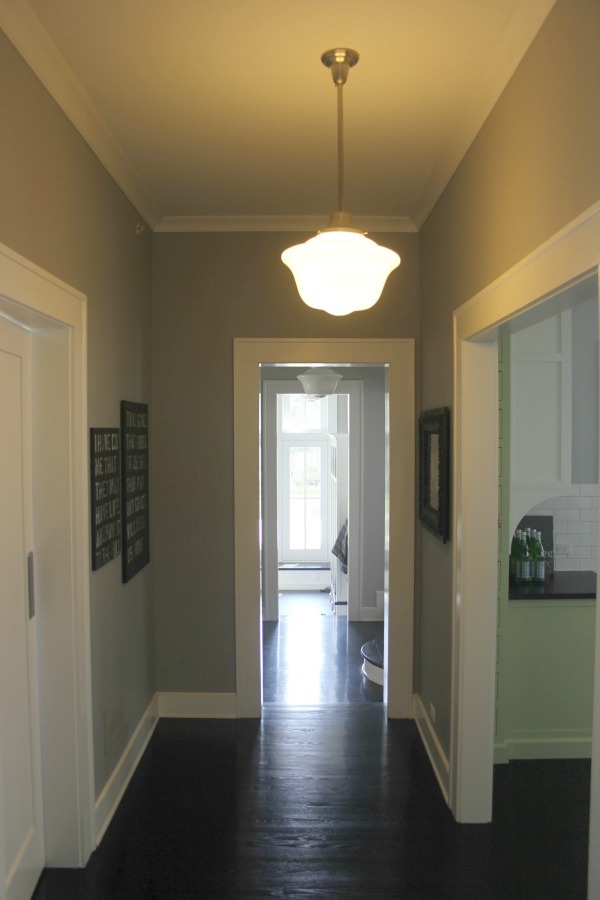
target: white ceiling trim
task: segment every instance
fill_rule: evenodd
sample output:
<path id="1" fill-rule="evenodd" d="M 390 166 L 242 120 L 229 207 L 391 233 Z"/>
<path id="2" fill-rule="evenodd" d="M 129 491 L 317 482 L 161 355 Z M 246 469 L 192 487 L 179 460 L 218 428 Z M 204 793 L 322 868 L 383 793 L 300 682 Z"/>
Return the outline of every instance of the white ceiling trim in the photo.
<path id="1" fill-rule="evenodd" d="M 163 216 L 154 228 L 155 232 L 306 232 L 313 233 L 327 224 L 329 217 L 316 215 L 312 216 L 305 215 L 301 216 Z M 417 228 L 408 217 L 378 216 L 352 216 L 356 227 L 363 231 L 375 233 L 386 233 L 416 232 Z"/>
<path id="2" fill-rule="evenodd" d="M 556 2 L 556 0 L 521 0 L 515 6 L 484 69 L 445 143 L 416 204 L 412 217 L 419 231 L 458 167 Z"/>
<path id="3" fill-rule="evenodd" d="M 162 214 L 154 199 L 141 180 L 122 149 L 29 6 L 21 0 L 2 0 L 0 7 L 0 25 L 10 40 L 131 202 L 150 227 L 154 228 Z"/>

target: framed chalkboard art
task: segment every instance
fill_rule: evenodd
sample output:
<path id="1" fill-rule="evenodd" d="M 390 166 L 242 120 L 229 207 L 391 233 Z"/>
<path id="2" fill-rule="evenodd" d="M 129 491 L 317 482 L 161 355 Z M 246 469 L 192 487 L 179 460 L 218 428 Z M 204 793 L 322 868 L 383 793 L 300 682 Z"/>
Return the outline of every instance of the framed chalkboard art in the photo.
<path id="1" fill-rule="evenodd" d="M 119 429 L 111 428 L 90 428 L 91 542 L 91 555 L 92 571 L 96 571 L 121 553 L 121 490 L 120 467 L 120 440 Z"/>
<path id="2" fill-rule="evenodd" d="M 418 500 L 419 518 L 424 527 L 445 543 L 449 536 L 450 474 L 450 413 L 447 407 L 427 411 L 422 413 L 419 419 L 419 496 Z"/>
<path id="3" fill-rule="evenodd" d="M 127 582 L 149 563 L 149 499 L 148 408 L 147 404 L 121 401 L 121 449 L 122 471 L 122 540 L 123 544 L 122 575 L 123 583 Z"/>

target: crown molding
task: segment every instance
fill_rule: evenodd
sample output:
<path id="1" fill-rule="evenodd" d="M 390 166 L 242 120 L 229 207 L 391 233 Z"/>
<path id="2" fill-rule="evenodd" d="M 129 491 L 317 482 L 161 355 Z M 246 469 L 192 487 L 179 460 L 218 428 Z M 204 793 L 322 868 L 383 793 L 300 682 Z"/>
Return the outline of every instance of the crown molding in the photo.
<path id="1" fill-rule="evenodd" d="M 516 70 L 557 0 L 521 0 L 513 9 L 489 58 L 445 143 L 423 188 L 414 209 L 413 217 L 417 230 L 421 228 L 436 204 Z"/>
<path id="2" fill-rule="evenodd" d="M 165 216 L 123 150 L 25 0 L 0 0 L 0 26 L 33 71 L 152 230 L 162 232 L 260 231 L 297 231 L 314 232 L 329 216 Z M 557 0 L 520 0 L 515 6 L 494 49 L 469 99 L 465 104 L 436 161 L 410 217 L 353 217 L 358 228 L 373 232 L 416 232 L 422 227 Z"/>
<path id="3" fill-rule="evenodd" d="M 153 229 L 157 232 L 304 232 L 313 233 L 328 223 L 328 215 L 303 215 L 301 216 L 163 216 Z M 354 224 L 361 230 L 374 233 L 393 233 L 416 232 L 417 228 L 410 218 L 399 216 L 353 216 Z"/>
<path id="4" fill-rule="evenodd" d="M 107 126 L 29 6 L 21 0 L 2 0 L 0 7 L 0 27 L 107 170 L 149 226 L 153 229 L 162 214 L 155 201 L 141 180 L 114 136 Z"/>

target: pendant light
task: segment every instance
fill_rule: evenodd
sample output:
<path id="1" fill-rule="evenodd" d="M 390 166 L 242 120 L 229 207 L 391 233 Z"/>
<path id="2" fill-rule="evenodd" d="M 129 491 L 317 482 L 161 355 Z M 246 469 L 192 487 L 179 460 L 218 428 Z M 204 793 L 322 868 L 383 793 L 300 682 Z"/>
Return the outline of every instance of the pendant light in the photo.
<path id="1" fill-rule="evenodd" d="M 330 368 L 317 366 L 310 368 L 302 374 L 297 376 L 304 390 L 305 394 L 320 399 L 324 397 L 335 393 L 342 376 L 337 373 Z"/>
<path id="2" fill-rule="evenodd" d="M 400 263 L 400 257 L 392 250 L 379 246 L 354 226 L 350 213 L 344 210 L 343 89 L 349 70 L 359 61 L 359 54 L 352 49 L 338 48 L 324 52 L 320 59 L 330 69 L 337 92 L 338 146 L 338 210 L 330 216 L 329 225 L 305 243 L 293 246 L 283 252 L 281 259 L 292 270 L 301 299 L 309 306 L 339 316 L 372 307 L 380 296 L 388 276 Z"/>

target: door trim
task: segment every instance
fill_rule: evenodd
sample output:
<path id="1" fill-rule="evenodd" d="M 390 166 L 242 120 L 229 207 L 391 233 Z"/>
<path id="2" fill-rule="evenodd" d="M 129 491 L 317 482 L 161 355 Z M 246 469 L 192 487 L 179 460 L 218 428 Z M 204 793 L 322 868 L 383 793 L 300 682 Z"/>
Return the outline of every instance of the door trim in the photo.
<path id="1" fill-rule="evenodd" d="M 385 604 L 385 661 L 389 685 L 384 696 L 388 716 L 395 718 L 412 717 L 412 675 L 414 584 L 415 374 L 414 339 L 353 340 L 299 339 L 254 339 L 234 338 L 234 448 L 236 687 L 238 717 L 260 717 L 262 708 L 259 513 L 259 428 L 260 364 L 290 363 L 309 366 L 316 363 L 365 365 L 376 364 L 387 366 L 389 399 L 388 416 L 389 465 L 388 494 L 389 498 L 388 537 L 386 544 L 386 595 L 390 599 Z"/>
<path id="2" fill-rule="evenodd" d="M 41 629 L 52 629 L 52 643 L 47 653 L 42 646 L 40 657 L 40 681 L 42 698 L 41 725 L 43 733 L 45 717 L 64 737 L 59 749 L 51 749 L 47 740 L 43 749 L 46 859 L 52 866 L 84 866 L 94 848 L 94 798 L 89 589 L 89 522 L 87 408 L 87 313 L 85 296 L 5 246 L 0 244 L 0 314 L 31 330 L 33 346 L 33 410 L 38 436 L 34 441 L 35 530 L 55 524 L 45 548 L 38 547 L 36 561 Z M 64 527 L 56 527 L 56 499 L 54 493 L 58 479 L 69 499 L 64 505 Z M 53 620 L 42 611 L 44 585 L 51 585 L 58 609 Z"/>
<path id="3" fill-rule="evenodd" d="M 493 709 L 495 664 L 497 540 L 497 480 L 495 475 L 497 452 L 497 386 L 496 351 L 500 327 L 528 310 L 532 315 L 561 288 L 598 268 L 600 253 L 600 203 L 596 204 L 454 312 L 454 385 L 455 407 L 453 486 L 455 495 L 453 533 L 458 536 L 453 547 L 453 642 L 450 767 L 450 806 L 458 822 L 488 822 L 492 814 L 493 740 Z M 600 890 L 600 683 L 600 620 L 597 616 L 591 822 L 590 833 L 590 877 Z"/>

